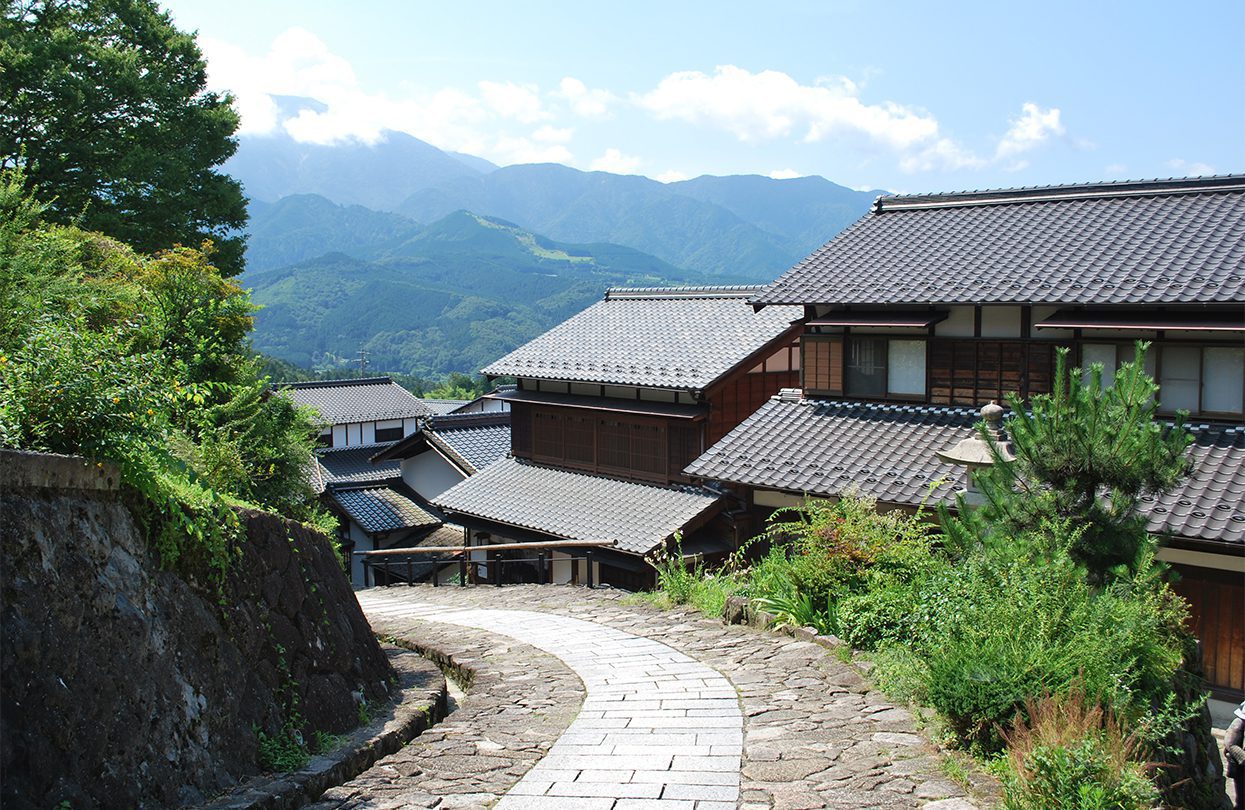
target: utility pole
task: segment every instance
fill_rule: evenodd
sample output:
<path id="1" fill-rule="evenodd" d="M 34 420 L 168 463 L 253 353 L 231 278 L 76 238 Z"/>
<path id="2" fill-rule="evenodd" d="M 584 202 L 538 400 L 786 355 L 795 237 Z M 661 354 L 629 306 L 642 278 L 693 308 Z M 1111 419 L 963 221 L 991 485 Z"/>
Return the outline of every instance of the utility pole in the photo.
<path id="1" fill-rule="evenodd" d="M 366 376 L 366 370 L 368 363 L 367 356 L 369 352 L 365 349 L 359 349 L 357 360 L 359 364 L 361 378 Z"/>

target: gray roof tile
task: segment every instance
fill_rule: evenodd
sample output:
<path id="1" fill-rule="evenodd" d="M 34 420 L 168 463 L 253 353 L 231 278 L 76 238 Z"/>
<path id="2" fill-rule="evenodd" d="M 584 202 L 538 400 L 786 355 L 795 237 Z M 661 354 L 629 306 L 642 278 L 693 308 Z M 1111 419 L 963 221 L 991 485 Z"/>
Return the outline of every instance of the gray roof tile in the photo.
<path id="1" fill-rule="evenodd" d="M 320 415 L 323 424 L 338 424 L 409 418 L 431 415 L 432 411 L 426 404 L 387 377 L 295 383 L 282 386 L 281 390 L 298 404 L 314 408 Z"/>
<path id="2" fill-rule="evenodd" d="M 1227 177 L 1049 187 L 954 194 L 880 198 L 872 211 L 786 273 L 752 299 L 759 304 L 848 304 L 877 305 L 963 303 L 1132 304 L 1145 303 L 1245 303 L 1245 174 Z"/>
<path id="3" fill-rule="evenodd" d="M 433 414 L 442 415 L 453 413 L 463 406 L 469 404 L 470 400 L 436 399 L 423 398 L 421 401 Z"/>
<path id="4" fill-rule="evenodd" d="M 759 287 L 694 287 L 674 288 L 610 289 L 604 299 L 486 367 L 482 372 L 491 376 L 513 375 L 518 377 L 683 389 L 703 389 L 780 334 L 804 313 L 799 307 L 773 307 L 755 313 L 747 300 Z"/>
<path id="5" fill-rule="evenodd" d="M 413 498 L 392 488 L 382 486 L 378 487 L 341 488 L 333 489 L 330 495 L 346 513 L 368 533 L 388 532 L 403 529 L 440 525 L 442 520 L 427 510 Z"/>
<path id="6" fill-rule="evenodd" d="M 383 481 L 401 477 L 400 460 L 383 461 L 375 464 L 370 461 L 371 457 L 393 446 L 392 442 L 332 448 L 320 448 L 316 453 L 322 472 L 322 479 L 325 485 L 330 486 L 346 483 L 363 483 Z"/>
<path id="7" fill-rule="evenodd" d="M 475 414 L 451 414 L 430 419 L 423 429 L 428 440 L 467 472 L 472 474 L 507 455 L 511 447 L 510 413 L 506 411 Z"/>
<path id="8" fill-rule="evenodd" d="M 934 454 L 967 437 L 980 415 L 972 409 L 882 405 L 775 397 L 688 466 L 685 472 L 696 477 L 777 490 L 833 497 L 854 483 L 863 493 L 888 503 L 915 505 L 953 499 L 955 491 L 963 486 L 964 470 L 938 460 Z M 1245 426 L 1199 425 L 1194 426 L 1195 443 L 1189 448 L 1194 470 L 1173 492 L 1143 503 L 1151 532 L 1198 540 L 1245 544 Z M 929 495 L 932 482 L 947 481 Z"/>
<path id="9" fill-rule="evenodd" d="M 719 508 L 721 501 L 716 495 L 696 488 L 672 489 L 616 480 L 541 466 L 508 457 L 493 464 L 436 497 L 432 503 L 445 511 L 497 522 L 569 540 L 614 540 L 616 549 L 644 555 L 709 510 Z"/>

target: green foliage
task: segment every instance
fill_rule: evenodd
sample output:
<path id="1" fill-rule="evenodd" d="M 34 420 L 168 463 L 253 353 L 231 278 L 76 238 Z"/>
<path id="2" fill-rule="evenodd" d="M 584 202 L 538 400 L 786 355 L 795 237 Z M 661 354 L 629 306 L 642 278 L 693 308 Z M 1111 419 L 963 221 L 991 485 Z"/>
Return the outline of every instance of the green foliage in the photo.
<path id="1" fill-rule="evenodd" d="M 211 265 L 212 248 L 177 248 L 148 258 L 102 236 L 40 221 L 41 206 L 20 194 L 20 183 L 12 173 L 0 173 L 0 295 L 17 309 L 0 330 L 0 446 L 72 454 L 115 462 L 135 498 L 136 513 L 165 564 L 218 583 L 231 561 L 231 543 L 240 525 L 230 506 L 241 500 L 307 521 L 318 515 L 304 472 L 314 433 L 309 417 L 282 398 L 265 396 L 267 385 L 246 342 L 253 308 L 245 292 Z"/>
<path id="2" fill-rule="evenodd" d="M 840 632 L 835 602 L 828 600 L 824 603 L 825 607 L 820 607 L 811 593 L 794 593 L 790 595 L 778 595 L 758 597 L 754 599 L 755 606 L 761 610 L 772 614 L 778 619 L 778 626 L 798 628 L 812 627 L 821 635 L 832 635 Z"/>
<path id="3" fill-rule="evenodd" d="M 1182 659 L 1184 604 L 1163 583 L 1120 581 L 1103 590 L 1090 584 L 1079 566 L 1066 553 L 1044 563 L 977 558 L 930 581 L 922 591 L 915 647 L 927 669 L 924 691 L 931 705 L 942 713 L 962 741 L 988 752 L 1001 748 L 1001 732 L 1028 700 L 1045 693 L 1063 693 L 1077 685 L 1089 699 L 1110 708 L 1127 722 L 1138 723 L 1169 693 Z M 1066 547 L 1076 543 L 1075 534 L 1063 530 Z M 1045 531 L 1058 537 L 1062 530 L 1048 526 Z"/>
<path id="4" fill-rule="evenodd" d="M 676 535 L 674 550 L 658 555 L 648 562 L 656 568 L 658 589 L 651 599 L 661 606 L 690 605 L 706 616 L 721 617 L 726 599 L 740 589 L 740 584 L 729 574 L 707 572 L 702 562 L 689 567 L 683 557 L 681 549 L 681 538 Z"/>
<path id="5" fill-rule="evenodd" d="M 1070 553 L 1087 567 L 1091 577 L 1102 582 L 1111 570 L 1123 566 L 1135 572 L 1153 543 L 1137 506 L 1142 495 L 1170 490 L 1187 471 L 1186 450 L 1192 439 L 1179 418 L 1172 429 L 1156 420 L 1158 387 L 1144 371 L 1145 343 L 1137 343 L 1135 360 L 1120 366 L 1110 387 L 1102 387 L 1102 366 L 1094 364 L 1085 382 L 1078 370 L 1067 372 L 1066 349 L 1059 349 L 1053 393 L 1033 397 L 1027 408 L 1014 394 L 1008 401 L 1013 417 L 1008 425 L 1017 458 L 1014 463 L 997 463 L 975 477 L 987 502 L 980 508 L 952 518 L 944 508 L 942 518 L 950 540 L 964 550 L 980 543 L 1002 554 L 1017 536 L 1032 532 L 1032 527 L 1074 521 L 1083 529 Z M 1049 556 L 1049 550 L 1037 548 L 1038 553 Z M 983 427 L 983 437 L 992 440 Z"/>
<path id="6" fill-rule="evenodd" d="M 1045 810 L 1049 808 L 1066 808 L 1070 810 L 1143 810 L 1158 806 L 1159 795 L 1137 760 L 1141 751 L 1137 740 L 1127 735 L 1111 714 L 1087 699 L 1079 690 L 1031 701 L 1027 705 L 1028 720 L 1021 719 L 1007 736 L 1009 749 L 1003 776 L 1005 810 Z"/>
<path id="7" fill-rule="evenodd" d="M 229 97 L 206 91 L 206 67 L 193 35 L 178 31 L 153 0 L 31 0 L 7 3 L 0 21 L 0 170 L 23 166 L 27 183 L 48 201 L 48 219 L 106 233 L 146 252 L 213 239 L 221 246 L 220 266 L 232 275 L 242 270 L 242 238 L 236 233 L 247 221 L 240 183 L 214 170 L 237 148 L 231 137 L 239 122 Z"/>
<path id="8" fill-rule="evenodd" d="M 526 233 L 514 228 L 498 228 L 485 219 L 461 211 L 422 229 L 416 238 L 362 259 L 335 252 L 296 265 L 247 271 L 246 281 L 263 310 L 257 315 L 255 346 L 264 354 L 320 371 L 358 374 L 357 352 L 367 349 L 372 368 L 440 379 L 453 372 L 474 372 L 598 300 L 606 287 L 630 284 L 705 283 L 705 277 L 666 264 L 642 253 L 598 245 L 554 245 L 563 253 L 578 260 L 550 258 L 548 251 L 532 251 Z"/>

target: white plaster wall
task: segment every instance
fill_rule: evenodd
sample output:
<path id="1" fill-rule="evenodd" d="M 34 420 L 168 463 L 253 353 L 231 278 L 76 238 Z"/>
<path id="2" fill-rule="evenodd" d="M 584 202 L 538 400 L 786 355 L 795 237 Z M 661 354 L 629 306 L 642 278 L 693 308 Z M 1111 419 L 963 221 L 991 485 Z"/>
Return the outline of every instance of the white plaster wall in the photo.
<path id="1" fill-rule="evenodd" d="M 354 552 L 375 550 L 372 540 L 354 521 L 349 521 L 349 535 L 354 545 Z M 352 554 L 351 565 L 351 582 L 358 587 L 363 587 L 364 581 L 362 559 Z"/>
<path id="2" fill-rule="evenodd" d="M 409 436 L 417 430 L 418 426 L 418 420 L 415 418 L 407 418 L 403 420 L 403 437 Z"/>
<path id="3" fill-rule="evenodd" d="M 942 337 L 972 337 L 974 333 L 974 306 L 954 306 L 949 309 L 949 316 L 935 325 L 935 335 Z"/>
<path id="4" fill-rule="evenodd" d="M 346 446 L 347 440 L 347 434 L 346 425 L 342 424 L 332 426 L 333 442 L 333 447 L 339 447 Z"/>
<path id="5" fill-rule="evenodd" d="M 366 423 L 361 423 L 361 444 L 370 444 L 375 443 L 375 422 L 368 422 Z"/>
<path id="6" fill-rule="evenodd" d="M 982 306 L 981 337 L 1004 338 L 1016 338 L 1021 337 L 1021 308 L 1017 306 Z"/>
<path id="7" fill-rule="evenodd" d="M 427 500 L 431 500 L 467 477 L 454 467 L 439 454 L 432 449 L 402 461 L 400 467 L 403 480 L 409 487 Z"/>

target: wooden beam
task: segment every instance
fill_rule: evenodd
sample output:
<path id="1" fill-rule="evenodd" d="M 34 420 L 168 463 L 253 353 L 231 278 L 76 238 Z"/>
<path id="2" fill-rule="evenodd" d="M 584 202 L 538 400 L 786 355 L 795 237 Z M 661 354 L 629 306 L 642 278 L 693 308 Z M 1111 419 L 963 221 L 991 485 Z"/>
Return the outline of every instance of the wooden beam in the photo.
<path id="1" fill-rule="evenodd" d="M 491 544 L 473 546 L 433 547 L 416 547 L 396 549 L 386 549 L 353 553 L 357 556 L 397 556 L 409 554 L 438 553 L 461 553 L 466 550 L 485 550 L 490 551 L 513 550 L 601 547 L 613 547 L 617 541 L 599 540 L 586 540 L 582 541 L 543 541 Z"/>

